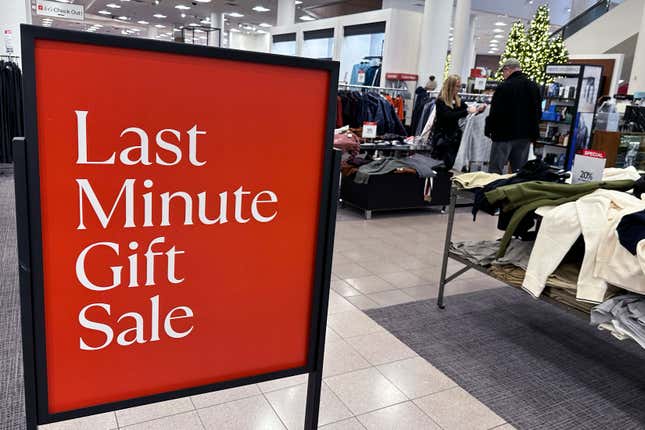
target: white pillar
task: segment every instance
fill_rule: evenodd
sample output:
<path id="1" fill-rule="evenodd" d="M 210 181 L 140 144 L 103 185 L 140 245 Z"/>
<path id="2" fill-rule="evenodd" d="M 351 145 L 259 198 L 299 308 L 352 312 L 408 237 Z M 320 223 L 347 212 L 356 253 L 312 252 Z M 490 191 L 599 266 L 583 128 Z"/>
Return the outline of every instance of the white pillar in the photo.
<path id="1" fill-rule="evenodd" d="M 303 30 L 297 30 L 296 33 L 296 51 L 295 55 L 298 56 L 303 56 L 304 48 L 304 34 Z"/>
<path id="2" fill-rule="evenodd" d="M 10 55 L 21 56 L 20 29 L 20 24 L 27 23 L 31 23 L 30 0 L 2 0 L 0 3 L 0 54 L 5 55 Z"/>
<path id="3" fill-rule="evenodd" d="M 225 15 L 223 12 L 220 16 L 220 18 L 219 22 L 215 26 L 221 29 L 221 47 L 229 47 L 230 45 L 230 38 L 231 34 L 230 33 L 225 31 Z"/>
<path id="4" fill-rule="evenodd" d="M 453 4 L 453 0 L 425 0 L 424 13 L 422 24 L 418 67 L 420 84 L 424 85 L 430 75 L 435 75 L 436 77 L 439 89 L 443 81 L 443 77 L 446 57 L 448 49 L 449 34 L 452 18 Z"/>
<path id="5" fill-rule="evenodd" d="M 455 13 L 453 37 L 454 37 L 451 54 L 451 74 L 458 74 L 462 76 L 462 80 L 464 80 L 463 71 L 471 34 L 470 27 L 471 21 L 470 17 L 471 9 L 471 0 L 456 0 L 457 4 Z"/>
<path id="6" fill-rule="evenodd" d="M 296 7 L 295 0 L 278 0 L 277 13 L 277 26 L 283 26 L 290 25 L 294 24 L 295 18 Z"/>
<path id="7" fill-rule="evenodd" d="M 156 39 L 159 33 L 157 28 L 152 25 L 149 25 L 148 27 L 147 34 L 147 38 L 152 39 Z"/>
<path id="8" fill-rule="evenodd" d="M 216 31 L 212 31 L 208 33 L 208 46 L 212 46 L 216 47 L 220 46 L 220 41 L 221 33 Z M 220 27 L 221 18 L 220 14 L 211 11 L 209 18 L 210 23 L 210 27 L 215 28 Z"/>
<path id="9" fill-rule="evenodd" d="M 598 2 L 598 0 L 573 0 L 571 8 L 570 19 L 571 20 L 579 15 L 584 12 Z"/>
<path id="10" fill-rule="evenodd" d="M 476 33 L 477 20 L 476 16 L 472 15 L 470 19 L 470 31 L 468 41 L 469 42 L 466 51 L 463 68 L 462 75 L 462 79 L 466 80 L 470 74 L 470 70 L 474 67 L 476 52 L 476 48 L 477 42 L 475 33 Z"/>
<path id="11" fill-rule="evenodd" d="M 641 19 L 641 24 L 634 56 L 629 87 L 629 93 L 632 94 L 637 91 L 645 91 L 645 9 L 644 7 Z"/>

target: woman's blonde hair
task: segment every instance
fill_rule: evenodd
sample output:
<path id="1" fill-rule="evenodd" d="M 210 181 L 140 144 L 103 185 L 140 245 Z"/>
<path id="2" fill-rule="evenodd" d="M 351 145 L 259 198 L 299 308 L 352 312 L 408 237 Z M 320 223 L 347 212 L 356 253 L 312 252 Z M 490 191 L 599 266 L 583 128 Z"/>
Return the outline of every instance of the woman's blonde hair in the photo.
<path id="1" fill-rule="evenodd" d="M 461 102 L 460 98 L 458 94 L 460 88 L 456 85 L 461 79 L 459 75 L 454 74 L 449 76 L 444 82 L 438 98 L 442 100 L 445 104 L 449 106 L 453 106 L 453 101 L 455 105 L 459 105 Z"/>

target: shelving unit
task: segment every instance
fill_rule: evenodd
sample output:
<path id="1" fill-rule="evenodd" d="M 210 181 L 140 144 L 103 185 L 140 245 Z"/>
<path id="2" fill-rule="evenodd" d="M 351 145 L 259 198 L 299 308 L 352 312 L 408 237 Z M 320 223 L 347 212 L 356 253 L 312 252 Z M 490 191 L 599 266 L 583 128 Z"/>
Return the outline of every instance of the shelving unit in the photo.
<path id="1" fill-rule="evenodd" d="M 602 66 L 584 65 L 563 65 L 555 64 L 546 66 L 546 77 L 544 97 L 544 112 L 540 127 L 541 138 L 536 142 L 535 155 L 554 167 L 567 170 L 571 169 L 576 151 L 590 148 L 593 120 L 595 112 L 597 99 L 600 92 L 602 75 Z M 548 114 L 555 115 L 555 118 L 548 118 Z"/>

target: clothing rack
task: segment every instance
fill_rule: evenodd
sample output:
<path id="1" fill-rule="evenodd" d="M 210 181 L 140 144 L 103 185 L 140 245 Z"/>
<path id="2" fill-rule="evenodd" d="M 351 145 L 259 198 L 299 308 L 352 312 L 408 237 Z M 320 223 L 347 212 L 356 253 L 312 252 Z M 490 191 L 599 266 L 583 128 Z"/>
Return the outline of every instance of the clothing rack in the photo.
<path id="1" fill-rule="evenodd" d="M 490 102 L 492 99 L 492 95 L 488 94 L 471 93 L 461 92 L 457 94 L 466 101 L 473 101 Z M 440 91 L 435 90 L 433 91 L 426 91 L 430 94 L 437 96 L 439 95 Z"/>
<path id="2" fill-rule="evenodd" d="M 437 306 L 441 309 L 445 308 L 444 301 L 446 285 L 471 269 L 476 270 L 489 276 L 492 278 L 505 283 L 516 290 L 517 288 L 491 275 L 485 267 L 474 263 L 465 258 L 450 251 L 453 230 L 458 197 L 463 197 L 472 195 L 472 191 L 466 189 L 462 189 L 453 184 L 451 187 L 450 198 L 448 209 L 448 222 L 447 226 L 441 265 L 441 273 L 439 283 L 439 290 L 437 300 Z M 548 296 L 541 295 L 539 299 L 572 312 L 582 317 L 589 318 L 589 314 L 560 302 Z M 452 259 L 465 266 L 447 277 L 447 268 L 449 259 Z"/>
<path id="3" fill-rule="evenodd" d="M 338 86 L 341 87 L 353 88 L 362 89 L 382 91 L 404 92 L 408 91 L 409 93 L 409 89 L 401 88 L 394 88 L 371 86 L 360 85 L 345 83 L 339 83 Z"/>

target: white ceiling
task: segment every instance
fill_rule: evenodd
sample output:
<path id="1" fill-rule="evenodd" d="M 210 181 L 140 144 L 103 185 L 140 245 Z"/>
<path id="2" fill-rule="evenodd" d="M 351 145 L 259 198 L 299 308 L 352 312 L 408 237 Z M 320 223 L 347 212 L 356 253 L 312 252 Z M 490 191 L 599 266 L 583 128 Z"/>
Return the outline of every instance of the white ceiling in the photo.
<path id="1" fill-rule="evenodd" d="M 236 29 L 249 32 L 254 31 L 263 31 L 261 25 L 275 25 L 277 0 L 84 0 L 64 0 L 64 2 L 85 5 L 86 21 L 82 22 L 54 19 L 51 26 L 81 30 L 88 30 L 102 33 L 119 34 L 146 37 L 148 33 L 148 28 L 154 26 L 164 26 L 156 29 L 160 38 L 168 40 L 172 38 L 173 29 L 192 24 L 210 26 L 206 20 L 212 12 L 229 14 L 235 12 L 244 16 L 234 17 L 228 15 L 225 30 Z M 499 40 L 499 50 L 503 49 L 505 37 L 513 22 L 518 20 L 527 21 L 541 4 L 549 4 L 555 29 L 569 20 L 569 9 L 573 0 L 472 0 L 473 14 L 477 17 L 476 32 L 477 42 L 476 51 L 483 54 L 488 53 L 490 41 L 497 35 L 503 36 Z M 309 11 L 323 5 L 334 5 L 340 2 L 333 0 L 303 0 L 297 7 L 296 19 L 306 14 L 314 14 Z M 383 0 L 384 5 L 394 3 L 396 7 L 423 12 L 424 0 Z M 198 41 L 205 43 L 206 32 L 196 32 Z M 253 11 L 258 5 L 270 10 L 263 12 Z M 42 18 L 34 16 L 34 23 L 43 24 Z M 154 18 L 154 14 L 162 14 L 166 18 Z M 504 22 L 505 26 L 494 25 L 499 22 Z M 348 0 L 342 3 L 350 3 L 358 0 Z M 504 32 L 494 33 L 495 29 L 500 29 Z M 119 6 L 118 8 L 108 7 L 109 4 Z M 149 24 L 138 24 L 139 20 Z"/>

